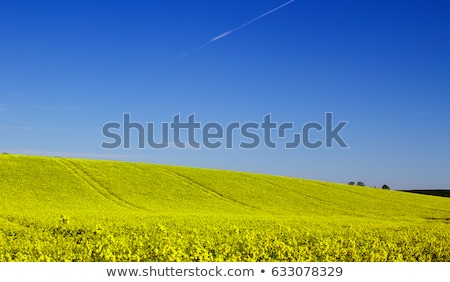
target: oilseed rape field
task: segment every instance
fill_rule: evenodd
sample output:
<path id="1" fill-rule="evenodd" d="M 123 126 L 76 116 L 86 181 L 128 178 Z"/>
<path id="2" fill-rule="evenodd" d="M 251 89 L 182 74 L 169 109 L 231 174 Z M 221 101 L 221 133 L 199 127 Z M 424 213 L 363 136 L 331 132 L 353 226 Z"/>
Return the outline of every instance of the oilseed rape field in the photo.
<path id="1" fill-rule="evenodd" d="M 0 160 L 0 261 L 199 261 L 298 261 L 450 261 L 450 198 L 432 196 L 286 177 L 219 170 L 136 163 L 2 154 Z"/>

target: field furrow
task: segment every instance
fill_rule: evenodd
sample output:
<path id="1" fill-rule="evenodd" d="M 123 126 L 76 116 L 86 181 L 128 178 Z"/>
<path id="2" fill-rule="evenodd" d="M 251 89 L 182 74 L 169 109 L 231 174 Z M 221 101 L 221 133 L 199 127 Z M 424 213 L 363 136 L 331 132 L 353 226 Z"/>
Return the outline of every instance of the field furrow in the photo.
<path id="1" fill-rule="evenodd" d="M 166 168 L 164 170 L 167 174 L 180 179 L 185 182 L 198 188 L 204 192 L 217 198 L 228 203 L 251 210 L 258 210 L 262 211 L 261 209 L 255 206 L 252 206 L 247 204 L 228 197 L 226 197 L 220 193 L 210 188 L 205 185 L 203 185 L 192 179 L 186 176 Z"/>
<path id="2" fill-rule="evenodd" d="M 109 192 L 107 188 L 103 187 L 94 179 L 88 175 L 81 169 L 79 168 L 70 161 L 62 158 L 54 159 L 68 169 L 72 173 L 77 177 L 84 181 L 84 183 L 94 191 L 102 196 L 118 205 L 129 209 L 138 210 L 143 210 L 143 208 L 135 206 L 133 204 L 123 200 L 113 194 Z"/>

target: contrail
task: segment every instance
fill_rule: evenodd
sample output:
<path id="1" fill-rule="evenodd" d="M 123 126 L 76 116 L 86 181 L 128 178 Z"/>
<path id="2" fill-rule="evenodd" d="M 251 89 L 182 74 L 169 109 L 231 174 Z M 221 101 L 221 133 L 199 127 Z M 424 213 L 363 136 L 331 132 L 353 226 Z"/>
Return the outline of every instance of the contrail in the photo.
<path id="1" fill-rule="evenodd" d="M 275 8 L 268 11 L 237 27 L 223 33 L 214 37 L 196 49 L 192 51 L 185 53 L 182 54 L 176 61 L 176 62 L 180 60 L 189 55 L 191 55 L 197 52 L 210 44 L 231 34 L 241 29 L 270 14 L 286 6 L 295 1 L 296 0 L 289 0 L 289 1 Z"/>

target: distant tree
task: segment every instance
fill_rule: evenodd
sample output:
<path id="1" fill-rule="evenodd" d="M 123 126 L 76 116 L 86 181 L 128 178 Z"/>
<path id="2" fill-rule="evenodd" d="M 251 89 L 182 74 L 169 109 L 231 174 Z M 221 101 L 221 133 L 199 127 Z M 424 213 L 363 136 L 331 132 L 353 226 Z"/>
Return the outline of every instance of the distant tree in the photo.
<path id="1" fill-rule="evenodd" d="M 386 190 L 390 190 L 390 187 L 388 185 L 384 184 L 382 187 L 382 189 Z"/>
<path id="2" fill-rule="evenodd" d="M 351 182 L 353 181 L 349 182 L 348 181 L 348 185 L 355 185 L 355 182 Z"/>
<path id="3" fill-rule="evenodd" d="M 357 184 L 357 186 L 365 186 L 364 182 L 358 181 Z"/>
<path id="4" fill-rule="evenodd" d="M 1 153 L 4 154 L 8 154 L 10 153 L 4 152 Z"/>

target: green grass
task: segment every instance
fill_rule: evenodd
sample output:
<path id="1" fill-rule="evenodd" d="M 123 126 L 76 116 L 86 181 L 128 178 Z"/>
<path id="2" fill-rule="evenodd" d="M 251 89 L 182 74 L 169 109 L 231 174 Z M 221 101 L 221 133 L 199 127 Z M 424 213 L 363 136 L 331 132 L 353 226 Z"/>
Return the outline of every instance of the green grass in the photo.
<path id="1" fill-rule="evenodd" d="M 450 261 L 450 199 L 430 196 L 293 178 L 218 170 L 135 163 L 11 155 L 0 155 L 0 261 L 398 261 Z"/>

